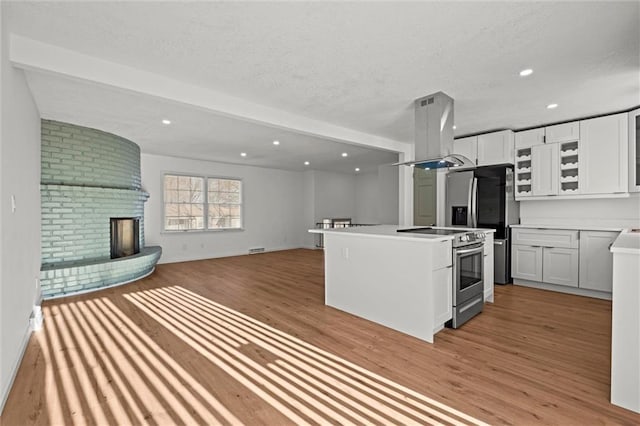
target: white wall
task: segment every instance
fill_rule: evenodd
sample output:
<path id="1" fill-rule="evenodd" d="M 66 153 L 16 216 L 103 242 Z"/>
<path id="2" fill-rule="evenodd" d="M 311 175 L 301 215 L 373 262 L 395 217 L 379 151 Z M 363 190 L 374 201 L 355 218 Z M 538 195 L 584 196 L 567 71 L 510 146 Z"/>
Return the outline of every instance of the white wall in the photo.
<path id="1" fill-rule="evenodd" d="M 335 173 L 320 171 L 314 171 L 315 186 L 314 201 L 315 206 L 314 213 L 314 221 L 319 222 L 326 218 L 350 218 L 355 219 L 356 209 L 355 195 L 356 187 L 355 175 L 351 174 Z"/>
<path id="2" fill-rule="evenodd" d="M 379 215 L 380 195 L 378 179 L 378 172 L 371 172 L 359 174 L 355 176 L 355 198 L 355 209 L 354 222 L 358 223 L 369 224 L 379 223 L 378 219 Z"/>
<path id="3" fill-rule="evenodd" d="M 303 247 L 310 248 L 315 248 L 317 236 L 308 232 L 308 230 L 315 227 L 315 172 L 311 170 L 303 172 L 303 220 L 301 232 L 302 234 L 301 238 Z"/>
<path id="4" fill-rule="evenodd" d="M 276 250 L 303 247 L 303 189 L 304 181 L 302 173 L 271 169 L 194 160 L 146 154 L 141 154 L 142 187 L 151 195 L 145 206 L 145 245 L 161 245 L 164 251 L 159 263 L 172 262 L 246 254 L 250 248 L 263 247 L 267 250 Z M 244 222 L 244 230 L 240 231 L 164 233 L 162 225 L 162 177 L 165 172 L 188 173 L 203 175 L 241 178 L 243 182 Z"/>
<path id="5" fill-rule="evenodd" d="M 356 175 L 355 180 L 355 222 L 367 224 L 398 224 L 399 216 L 398 205 L 399 207 L 399 170 L 397 166 L 380 165 L 376 172 L 365 173 Z"/>
<path id="6" fill-rule="evenodd" d="M 12 68 L 8 59 L 9 30 L 6 14 L 0 11 L 1 26 L 0 103 L 0 283 L 0 410 L 4 404 L 30 334 L 29 319 L 35 303 L 39 303 L 39 289 L 37 283 L 40 267 L 40 115 L 33 100 L 22 71 Z M 11 195 L 15 197 L 16 211 L 12 211 Z M 5 6 L 1 3 L 0 10 Z"/>
<path id="7" fill-rule="evenodd" d="M 520 216 L 522 224 L 530 224 L 579 225 L 585 225 L 609 227 L 640 227 L 640 199 L 636 193 L 629 198 L 614 199 L 551 200 L 537 201 L 520 201 Z"/>
<path id="8" fill-rule="evenodd" d="M 399 224 L 399 195 L 400 175 L 401 171 L 399 166 L 381 165 L 378 169 L 378 215 L 376 223 L 385 224 Z M 401 168 L 408 168 L 402 165 Z"/>

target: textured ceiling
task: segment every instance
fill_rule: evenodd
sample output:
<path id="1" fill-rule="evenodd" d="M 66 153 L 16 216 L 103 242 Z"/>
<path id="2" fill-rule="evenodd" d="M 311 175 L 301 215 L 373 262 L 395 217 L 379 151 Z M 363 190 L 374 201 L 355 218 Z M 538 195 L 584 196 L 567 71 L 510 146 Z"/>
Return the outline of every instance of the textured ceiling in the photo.
<path id="1" fill-rule="evenodd" d="M 4 3 L 12 32 L 97 57 L 138 68 L 315 119 L 404 142 L 413 142 L 413 99 L 441 90 L 455 98 L 457 136 L 500 128 L 521 128 L 631 108 L 640 104 L 640 2 L 600 2 L 269 2 L 179 3 L 162 2 L 118 3 Z M 522 68 L 534 68 L 534 74 L 524 79 L 517 75 Z M 544 107 L 551 102 L 560 104 L 554 111 Z M 83 106 L 82 95 L 76 105 Z"/>
<path id="2" fill-rule="evenodd" d="M 398 161 L 398 154 L 336 142 L 214 114 L 200 109 L 128 91 L 114 90 L 108 87 L 58 76 L 27 72 L 28 84 L 37 97 L 39 109 L 43 118 L 59 120 L 108 131 L 136 142 L 144 153 L 174 156 L 300 171 L 311 169 L 354 174 L 356 166 L 363 173 L 379 171 L 377 165 L 390 164 Z M 171 125 L 165 125 L 160 121 L 167 117 L 171 118 Z M 274 140 L 281 142 L 277 147 L 272 144 Z M 241 152 L 247 153 L 247 157 L 240 157 Z M 343 152 L 349 155 L 345 158 L 341 156 Z"/>

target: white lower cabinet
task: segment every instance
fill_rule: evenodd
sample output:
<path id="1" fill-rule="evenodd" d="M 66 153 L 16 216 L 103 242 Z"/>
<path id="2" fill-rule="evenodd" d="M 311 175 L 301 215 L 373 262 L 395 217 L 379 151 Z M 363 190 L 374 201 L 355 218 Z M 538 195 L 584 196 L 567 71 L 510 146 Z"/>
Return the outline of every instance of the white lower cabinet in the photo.
<path id="1" fill-rule="evenodd" d="M 542 281 L 543 275 L 542 260 L 542 247 L 538 247 L 521 245 L 512 245 L 512 277 L 524 279 L 532 281 Z"/>
<path id="2" fill-rule="evenodd" d="M 483 269 L 484 273 L 483 278 L 484 288 L 484 300 L 493 303 L 494 299 L 494 240 L 493 233 L 487 233 L 484 245 L 484 258 Z"/>
<path id="3" fill-rule="evenodd" d="M 452 252 L 452 240 L 446 240 L 433 245 L 432 256 L 432 274 L 433 291 L 434 327 L 433 332 L 437 332 L 442 328 L 443 324 L 452 319 L 453 307 L 452 297 L 453 291 Z"/>
<path id="4" fill-rule="evenodd" d="M 612 292 L 613 262 L 613 256 L 609 249 L 610 246 L 620 233 L 616 232 L 593 231 L 580 231 L 580 256 L 579 287 L 592 290 L 608 292 Z"/>
<path id="5" fill-rule="evenodd" d="M 617 237 L 620 232 L 604 231 L 585 231 L 519 227 L 512 230 L 512 276 L 515 280 L 519 279 L 533 282 L 551 284 L 576 288 L 582 290 L 571 290 L 570 292 L 591 296 L 608 298 L 606 293 L 612 293 L 612 255 L 609 250 L 610 245 Z M 604 293 L 600 296 L 593 291 Z"/>
<path id="6" fill-rule="evenodd" d="M 558 248 L 550 248 L 544 247 L 542 253 L 542 267 L 543 271 L 542 276 L 542 281 L 548 283 L 576 287 L 578 286 L 578 274 L 579 252 L 577 249 Z"/>
<path id="7" fill-rule="evenodd" d="M 434 299 L 434 333 L 446 322 L 452 318 L 452 310 L 453 306 L 452 297 L 452 269 L 451 266 L 439 269 L 432 272 Z"/>

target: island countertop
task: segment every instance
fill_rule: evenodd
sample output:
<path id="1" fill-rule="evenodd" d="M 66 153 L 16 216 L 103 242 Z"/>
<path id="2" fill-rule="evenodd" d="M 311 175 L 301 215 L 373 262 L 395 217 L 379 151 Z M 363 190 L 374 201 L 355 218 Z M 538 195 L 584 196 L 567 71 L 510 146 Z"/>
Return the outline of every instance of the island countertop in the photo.
<path id="1" fill-rule="evenodd" d="M 455 234 L 447 235 L 437 235 L 401 232 L 397 230 L 427 227 L 425 226 L 410 226 L 388 225 L 374 225 L 372 226 L 359 226 L 340 228 L 318 229 L 311 229 L 307 232 L 313 233 L 326 234 L 332 233 L 344 235 L 349 235 L 378 238 L 386 238 L 400 240 L 418 241 L 422 240 L 426 242 L 430 241 L 435 242 L 450 240 L 454 238 Z M 474 231 L 478 232 L 491 233 L 495 232 L 495 229 L 473 228 L 462 228 L 440 227 L 433 227 L 437 229 L 449 229 L 458 231 L 461 233 Z"/>
<path id="2" fill-rule="evenodd" d="M 623 253 L 640 255 L 640 231 L 635 229 L 627 229 L 622 232 L 614 242 L 610 248 L 611 253 Z"/>

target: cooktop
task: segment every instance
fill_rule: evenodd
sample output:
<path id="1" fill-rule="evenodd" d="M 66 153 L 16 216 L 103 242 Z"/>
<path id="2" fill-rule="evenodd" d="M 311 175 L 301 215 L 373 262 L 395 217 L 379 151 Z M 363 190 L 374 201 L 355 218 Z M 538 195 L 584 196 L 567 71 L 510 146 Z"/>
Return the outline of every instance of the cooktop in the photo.
<path id="1" fill-rule="evenodd" d="M 421 228 L 400 229 L 396 232 L 403 232 L 418 233 L 425 234 L 444 235 L 448 235 L 464 233 L 466 231 L 462 230 L 440 229 L 428 227 L 419 227 Z"/>

